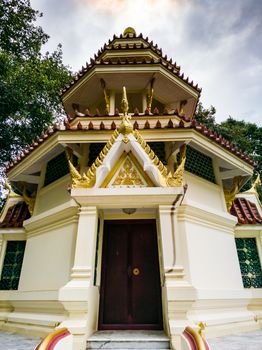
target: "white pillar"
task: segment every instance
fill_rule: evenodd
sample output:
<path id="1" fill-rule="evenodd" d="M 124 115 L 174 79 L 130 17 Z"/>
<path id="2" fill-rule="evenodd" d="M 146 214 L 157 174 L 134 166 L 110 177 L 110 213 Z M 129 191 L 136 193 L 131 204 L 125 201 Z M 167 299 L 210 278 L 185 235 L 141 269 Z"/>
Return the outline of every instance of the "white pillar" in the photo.
<path id="1" fill-rule="evenodd" d="M 177 214 L 176 210 L 173 206 L 167 205 L 160 205 L 159 208 L 159 222 L 161 234 L 163 261 L 165 274 L 170 274 L 176 278 L 184 278 L 184 269 L 182 259 L 182 250 L 180 236 L 180 232 L 178 231 L 177 218 Z"/>
<path id="2" fill-rule="evenodd" d="M 177 221 L 177 214 L 174 207 L 167 204 L 159 207 L 159 227 L 161 239 L 162 252 L 161 253 L 163 263 L 164 275 L 164 279 L 165 283 L 163 289 L 163 296 L 164 300 L 163 305 L 165 305 L 164 315 L 166 322 L 168 331 L 171 337 L 172 348 L 179 350 L 181 349 L 181 334 L 187 325 L 193 325 L 191 321 L 188 320 L 187 313 L 191 308 L 196 298 L 196 291 L 190 284 L 184 272 L 183 261 L 183 250 L 187 249 L 180 237 L 181 232 L 179 232 Z"/>
<path id="3" fill-rule="evenodd" d="M 95 253 L 96 249 L 97 225 L 98 216 L 96 206 L 84 206 L 80 208 L 75 250 L 74 264 L 72 268 L 70 281 L 63 287 L 59 290 L 59 299 L 68 313 L 67 319 L 58 326 L 61 327 L 67 327 L 74 336 L 74 350 L 85 350 L 87 336 L 94 331 L 94 322 L 90 321 L 90 310 L 96 307 L 92 304 L 99 302 L 97 288 L 92 285 L 92 277 L 94 269 Z"/>
<path id="4" fill-rule="evenodd" d="M 75 254 L 74 264 L 71 275 L 71 280 L 81 280 L 89 283 L 91 278 L 93 258 L 94 258 L 95 251 L 97 224 L 97 211 L 96 207 L 81 207 L 79 215 L 79 219 L 77 237 L 76 241 Z"/>

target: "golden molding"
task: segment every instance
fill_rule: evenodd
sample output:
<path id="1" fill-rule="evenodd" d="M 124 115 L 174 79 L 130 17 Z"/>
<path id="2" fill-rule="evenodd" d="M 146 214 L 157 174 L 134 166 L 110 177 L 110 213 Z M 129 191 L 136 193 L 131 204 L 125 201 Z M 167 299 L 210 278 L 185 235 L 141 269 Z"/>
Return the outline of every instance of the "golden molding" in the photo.
<path id="1" fill-rule="evenodd" d="M 122 122 L 120 126 L 119 131 L 115 130 L 111 138 L 104 147 L 96 159 L 86 173 L 80 174 L 78 170 L 74 166 L 72 160 L 73 154 L 70 148 L 65 149 L 72 181 L 72 188 L 90 188 L 94 186 L 96 181 L 96 170 L 102 164 L 105 157 L 108 153 L 120 133 L 124 134 L 123 142 L 129 142 L 129 138 L 128 135 L 132 133 L 135 138 L 149 157 L 151 161 L 158 169 L 161 176 L 160 181 L 160 185 L 164 187 L 179 187 L 183 186 L 183 182 L 186 157 L 186 145 L 181 146 L 180 151 L 180 163 L 174 173 L 170 172 L 146 142 L 138 131 L 139 130 L 134 130 L 127 115 L 128 105 L 125 98 L 126 94 L 124 89 L 123 100 L 125 105 L 123 109 L 125 114 L 122 119 Z M 103 182 L 103 187 L 105 186 Z"/>
<path id="2" fill-rule="evenodd" d="M 182 145 L 180 153 L 181 155 L 180 159 L 180 163 L 173 175 L 170 171 L 169 173 L 165 165 L 162 163 L 154 152 L 142 137 L 138 130 L 134 130 L 133 135 L 149 157 L 154 165 L 157 166 L 158 169 L 164 180 L 163 185 L 171 187 L 179 187 L 183 185 L 184 170 L 185 166 L 186 158 L 186 145 Z"/>
<path id="3" fill-rule="evenodd" d="M 96 181 L 96 171 L 98 167 L 102 164 L 104 159 L 115 142 L 116 138 L 118 137 L 119 133 L 116 129 L 111 137 L 111 138 L 106 144 L 96 159 L 86 173 L 83 173 L 82 176 L 74 166 L 72 161 L 72 157 L 73 155 L 71 149 L 67 147 L 65 150 L 69 166 L 70 173 L 72 181 L 72 188 L 90 188 L 94 186 Z"/>

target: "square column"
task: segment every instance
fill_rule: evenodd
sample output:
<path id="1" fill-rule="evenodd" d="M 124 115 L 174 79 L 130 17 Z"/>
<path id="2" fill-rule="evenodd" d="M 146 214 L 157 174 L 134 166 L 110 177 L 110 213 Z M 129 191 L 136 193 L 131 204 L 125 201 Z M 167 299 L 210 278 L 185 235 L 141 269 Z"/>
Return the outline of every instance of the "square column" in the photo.
<path id="1" fill-rule="evenodd" d="M 184 259 L 183 253 L 187 248 L 182 236 L 184 232 L 180 232 L 180 227 L 178 226 L 176 209 L 170 205 L 161 205 L 159 208 L 159 216 L 158 220 L 162 250 L 160 253 L 162 259 L 164 278 L 164 283 L 162 292 L 163 296 L 163 302 L 164 308 L 163 312 L 165 322 L 171 337 L 172 347 L 178 350 L 182 348 L 181 341 L 181 333 L 187 325 L 194 326 L 192 322 L 187 317 L 187 312 L 191 309 L 192 305 L 196 299 L 196 291 L 189 282 L 189 277 L 185 273 L 184 266 L 187 262 Z"/>
<path id="2" fill-rule="evenodd" d="M 75 250 L 74 264 L 71 271 L 70 281 L 63 287 L 59 290 L 59 299 L 68 313 L 69 315 L 66 321 L 62 322 L 59 327 L 67 327 L 74 336 L 74 341 L 75 345 L 74 349 L 79 350 L 85 350 L 85 345 L 86 337 L 92 333 L 95 329 L 95 323 L 88 320 L 95 319 L 88 314 L 95 312 L 93 310 L 98 304 L 99 299 L 98 294 L 98 289 L 92 285 L 92 276 L 95 250 L 97 233 L 98 212 L 96 206 L 80 206 L 78 227 Z"/>

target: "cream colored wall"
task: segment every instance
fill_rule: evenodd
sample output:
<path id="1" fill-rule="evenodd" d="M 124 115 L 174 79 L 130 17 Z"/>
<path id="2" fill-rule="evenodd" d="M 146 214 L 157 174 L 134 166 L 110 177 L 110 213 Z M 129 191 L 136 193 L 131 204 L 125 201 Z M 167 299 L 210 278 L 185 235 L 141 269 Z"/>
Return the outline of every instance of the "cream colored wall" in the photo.
<path id="1" fill-rule="evenodd" d="M 37 215 L 64 203 L 70 200 L 71 196 L 67 190 L 68 186 L 71 182 L 70 175 L 68 174 L 61 178 L 46 186 L 41 188 L 38 192 L 38 194 L 35 206 L 34 215 Z"/>
<path id="2" fill-rule="evenodd" d="M 26 246 L 22 270 L 20 280 L 19 290 L 24 291 L 29 290 L 33 291 L 38 290 L 54 290 L 59 288 L 68 281 L 73 260 L 75 243 L 76 228 L 76 224 L 72 223 L 62 227 L 57 228 L 36 236 L 29 237 L 27 241 Z"/>
<path id="3" fill-rule="evenodd" d="M 188 256 L 190 268 L 191 280 L 192 284 L 197 288 L 202 289 L 241 289 L 243 288 L 241 275 L 235 243 L 234 235 L 211 227 L 188 222 L 185 224 L 186 230 L 186 235 L 188 251 Z"/>
<path id="4" fill-rule="evenodd" d="M 242 282 L 236 247 L 234 237 L 234 228 L 236 221 L 234 217 L 228 214 L 226 210 L 224 196 L 222 187 L 211 183 L 201 178 L 187 172 L 186 175 L 186 180 L 188 187 L 183 203 L 178 212 L 179 222 L 179 229 L 183 230 L 183 234 L 187 238 L 183 248 L 184 254 L 185 268 L 193 286 L 200 289 L 243 289 Z"/>
<path id="5" fill-rule="evenodd" d="M 200 203 L 201 205 L 209 207 L 216 210 L 226 211 L 225 202 L 223 191 L 222 187 L 216 184 L 210 182 L 188 172 L 186 172 L 185 177 L 185 182 L 188 186 L 187 191 L 185 196 L 185 200 L 190 200 L 196 203 Z"/>

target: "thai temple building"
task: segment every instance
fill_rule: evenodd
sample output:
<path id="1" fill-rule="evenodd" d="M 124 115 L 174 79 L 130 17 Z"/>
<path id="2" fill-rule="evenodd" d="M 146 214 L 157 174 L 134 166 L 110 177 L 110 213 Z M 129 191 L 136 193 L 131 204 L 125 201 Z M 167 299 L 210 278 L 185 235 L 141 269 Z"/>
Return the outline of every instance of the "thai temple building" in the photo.
<path id="1" fill-rule="evenodd" d="M 96 347 L 95 342 L 99 335 L 123 331 L 127 334 L 160 334 L 165 341 L 161 349 L 193 349 L 183 333 L 186 327 L 202 333 L 204 328 L 206 339 L 239 331 L 246 332 L 262 328 L 262 210 L 256 189 L 260 184 L 259 176 L 249 191 L 240 194 L 241 188 L 253 174 L 255 163 L 248 155 L 216 133 L 197 123 L 194 116 L 201 89 L 182 74 L 179 66 L 163 55 L 160 48 L 129 27 L 119 36 L 114 36 L 77 75 L 72 83 L 62 91 L 61 97 L 67 116 L 64 122 L 56 124 L 20 153 L 7 167 L 9 195 L 0 217 L 0 329 L 45 337 L 52 331 L 66 328 L 71 334 L 72 345 L 60 349 L 83 350 Z"/>

